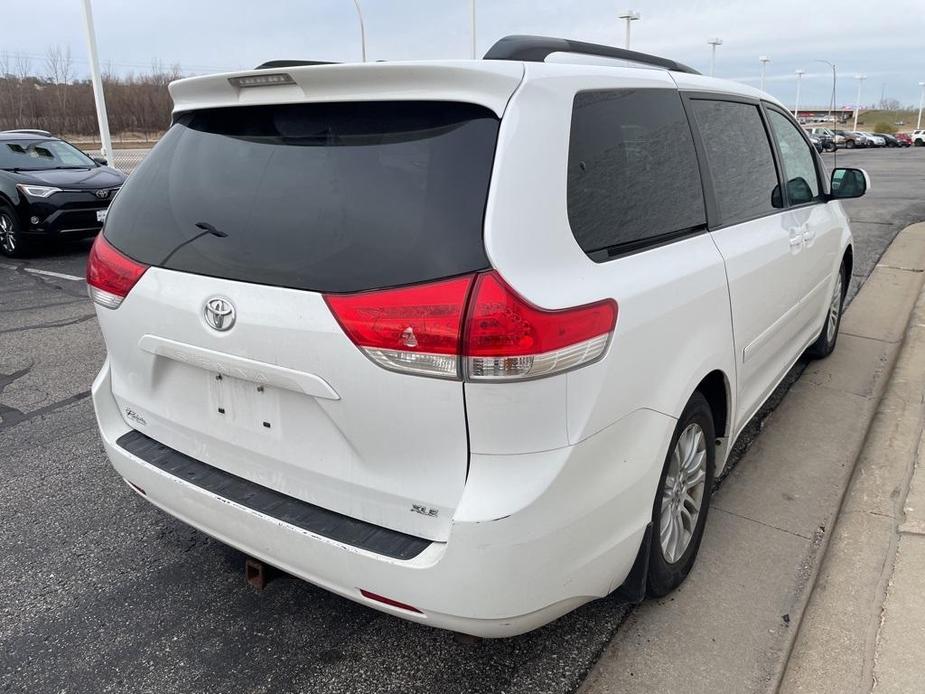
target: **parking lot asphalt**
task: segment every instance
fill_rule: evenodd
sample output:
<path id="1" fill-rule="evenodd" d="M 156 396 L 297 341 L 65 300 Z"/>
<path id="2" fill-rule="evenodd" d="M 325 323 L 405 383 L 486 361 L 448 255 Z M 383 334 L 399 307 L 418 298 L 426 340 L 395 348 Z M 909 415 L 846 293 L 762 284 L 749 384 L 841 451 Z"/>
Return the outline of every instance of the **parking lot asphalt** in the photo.
<path id="1" fill-rule="evenodd" d="M 463 643 L 448 633 L 404 622 L 358 605 L 288 576 L 278 576 L 259 594 L 244 584 L 243 555 L 167 516 L 131 492 L 110 468 L 98 439 L 88 389 L 106 353 L 82 277 L 88 241 L 48 249 L 20 261 L 0 260 L 0 519 L 0 692 L 283 692 L 574 692 L 629 610 L 612 599 L 598 600 L 542 629 L 517 639 Z M 869 196 L 847 203 L 856 243 L 852 296 L 898 230 L 925 217 L 925 148 L 921 149 L 838 152 L 838 165 L 866 167 L 874 183 Z M 779 401 L 802 370 L 799 365 L 772 401 Z M 740 451 L 759 430 L 756 424 L 737 446 Z"/>

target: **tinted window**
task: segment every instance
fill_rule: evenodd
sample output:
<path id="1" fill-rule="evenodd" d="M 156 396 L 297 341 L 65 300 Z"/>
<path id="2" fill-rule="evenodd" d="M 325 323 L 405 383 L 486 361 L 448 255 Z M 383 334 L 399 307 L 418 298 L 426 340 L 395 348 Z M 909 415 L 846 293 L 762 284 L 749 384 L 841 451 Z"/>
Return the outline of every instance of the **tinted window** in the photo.
<path id="1" fill-rule="evenodd" d="M 815 158 L 809 146 L 796 127 L 787 117 L 773 109 L 768 109 L 769 120 L 780 153 L 790 204 L 793 205 L 811 202 L 819 196 L 819 185 L 815 165 Z"/>
<path id="2" fill-rule="evenodd" d="M 582 91 L 574 97 L 570 136 L 567 195 L 568 215 L 572 231 L 581 248 L 596 260 L 655 241 L 675 233 L 702 226 L 705 222 L 703 197 L 693 142 L 679 95 L 674 89 Z"/>
<path id="3" fill-rule="evenodd" d="M 722 224 L 733 224 L 772 212 L 781 205 L 778 181 L 770 145 L 757 106 L 727 101 L 692 100 L 692 107 L 695 121 L 701 136 L 712 181 L 719 219 L 710 222 Z"/>
<path id="4" fill-rule="evenodd" d="M 322 291 L 352 291 L 413 283 L 472 271 L 488 266 L 482 240 L 483 217 L 499 122 L 492 112 L 474 105 L 428 102 L 370 102 L 342 104 L 302 104 L 209 109 L 183 115 L 126 183 L 111 209 L 104 234 L 116 247 L 139 261 L 172 269 L 243 281 Z M 220 234 L 199 230 L 202 223 L 213 226 Z"/>

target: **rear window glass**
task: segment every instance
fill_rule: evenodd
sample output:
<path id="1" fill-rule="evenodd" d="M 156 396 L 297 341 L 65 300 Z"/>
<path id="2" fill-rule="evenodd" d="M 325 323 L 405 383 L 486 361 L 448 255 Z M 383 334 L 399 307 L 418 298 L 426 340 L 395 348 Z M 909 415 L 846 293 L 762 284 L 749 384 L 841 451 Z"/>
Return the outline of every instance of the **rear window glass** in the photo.
<path id="1" fill-rule="evenodd" d="M 138 261 L 171 269 L 242 281 L 319 291 L 345 292 L 400 285 L 455 275 L 488 267 L 482 239 L 483 218 L 499 123 L 496 115 L 481 106 L 443 102 L 361 102 L 259 106 L 210 109 L 183 114 L 127 182 L 111 208 L 104 233 L 114 246 Z"/>
<path id="2" fill-rule="evenodd" d="M 592 259 L 600 261 L 627 251 L 653 244 L 705 225 L 705 215 L 700 176 L 690 128 L 678 92 L 672 89 L 624 89 L 580 92 L 574 97 L 569 146 L 567 201 L 570 226 L 579 245 Z"/>

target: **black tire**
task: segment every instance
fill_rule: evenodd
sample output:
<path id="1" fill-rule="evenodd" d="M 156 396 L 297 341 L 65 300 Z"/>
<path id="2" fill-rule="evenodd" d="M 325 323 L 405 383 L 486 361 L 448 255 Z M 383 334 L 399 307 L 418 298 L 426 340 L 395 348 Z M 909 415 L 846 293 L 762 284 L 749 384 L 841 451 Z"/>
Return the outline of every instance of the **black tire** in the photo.
<path id="1" fill-rule="evenodd" d="M 837 148 L 835 144 L 831 143 L 825 146 L 825 151 L 828 152 L 835 152 Z"/>
<path id="2" fill-rule="evenodd" d="M 17 216 L 11 208 L 4 204 L 0 204 L 0 254 L 12 258 L 21 257 L 25 249 L 25 243 L 19 230 L 19 224 Z"/>
<path id="3" fill-rule="evenodd" d="M 678 421 L 671 439 L 664 466 L 660 477 L 653 508 L 652 524 L 646 592 L 649 597 L 662 597 L 676 588 L 685 580 L 695 561 L 701 542 L 709 508 L 715 471 L 715 431 L 711 409 L 705 397 L 699 392 L 695 392 L 687 404 Z M 699 426 L 704 442 L 705 466 L 699 510 L 684 551 L 672 560 L 667 556 L 662 543 L 663 520 L 663 501 L 673 502 L 670 496 L 666 497 L 666 480 L 672 465 L 674 453 L 682 436 L 693 424 Z"/>
<path id="4" fill-rule="evenodd" d="M 834 351 L 837 341 L 848 283 L 847 270 L 844 262 L 839 270 L 839 281 L 836 286 L 840 289 L 836 297 L 834 288 L 829 310 L 820 333 L 816 340 L 806 351 L 806 355 L 814 359 L 821 359 L 827 357 Z M 838 302 L 833 331 L 829 329 L 832 321 L 832 311 L 835 305 L 836 298 Z"/>
<path id="5" fill-rule="evenodd" d="M 847 140 L 845 143 L 845 147 L 848 149 L 854 149 L 855 147 L 855 141 L 853 140 Z"/>

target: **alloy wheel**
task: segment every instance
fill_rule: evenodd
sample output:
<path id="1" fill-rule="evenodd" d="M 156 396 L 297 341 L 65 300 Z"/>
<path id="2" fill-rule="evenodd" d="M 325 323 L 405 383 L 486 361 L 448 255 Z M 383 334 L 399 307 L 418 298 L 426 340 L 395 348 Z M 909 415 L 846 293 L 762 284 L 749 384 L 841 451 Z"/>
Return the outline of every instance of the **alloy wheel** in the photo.
<path id="1" fill-rule="evenodd" d="M 16 238 L 11 217 L 5 213 L 0 213 L 0 247 L 9 254 L 16 252 Z"/>
<path id="2" fill-rule="evenodd" d="M 705 489 L 707 465 L 706 438 L 700 424 L 692 423 L 681 432 L 670 459 L 668 471 L 663 485 L 661 501 L 660 538 L 663 555 L 667 563 L 675 563 L 682 557 L 690 543 L 698 522 Z"/>
<path id="3" fill-rule="evenodd" d="M 837 277 L 828 315 L 826 338 L 828 343 L 833 343 L 838 325 L 842 302 L 842 291 L 843 287 L 842 274 L 840 271 Z"/>

